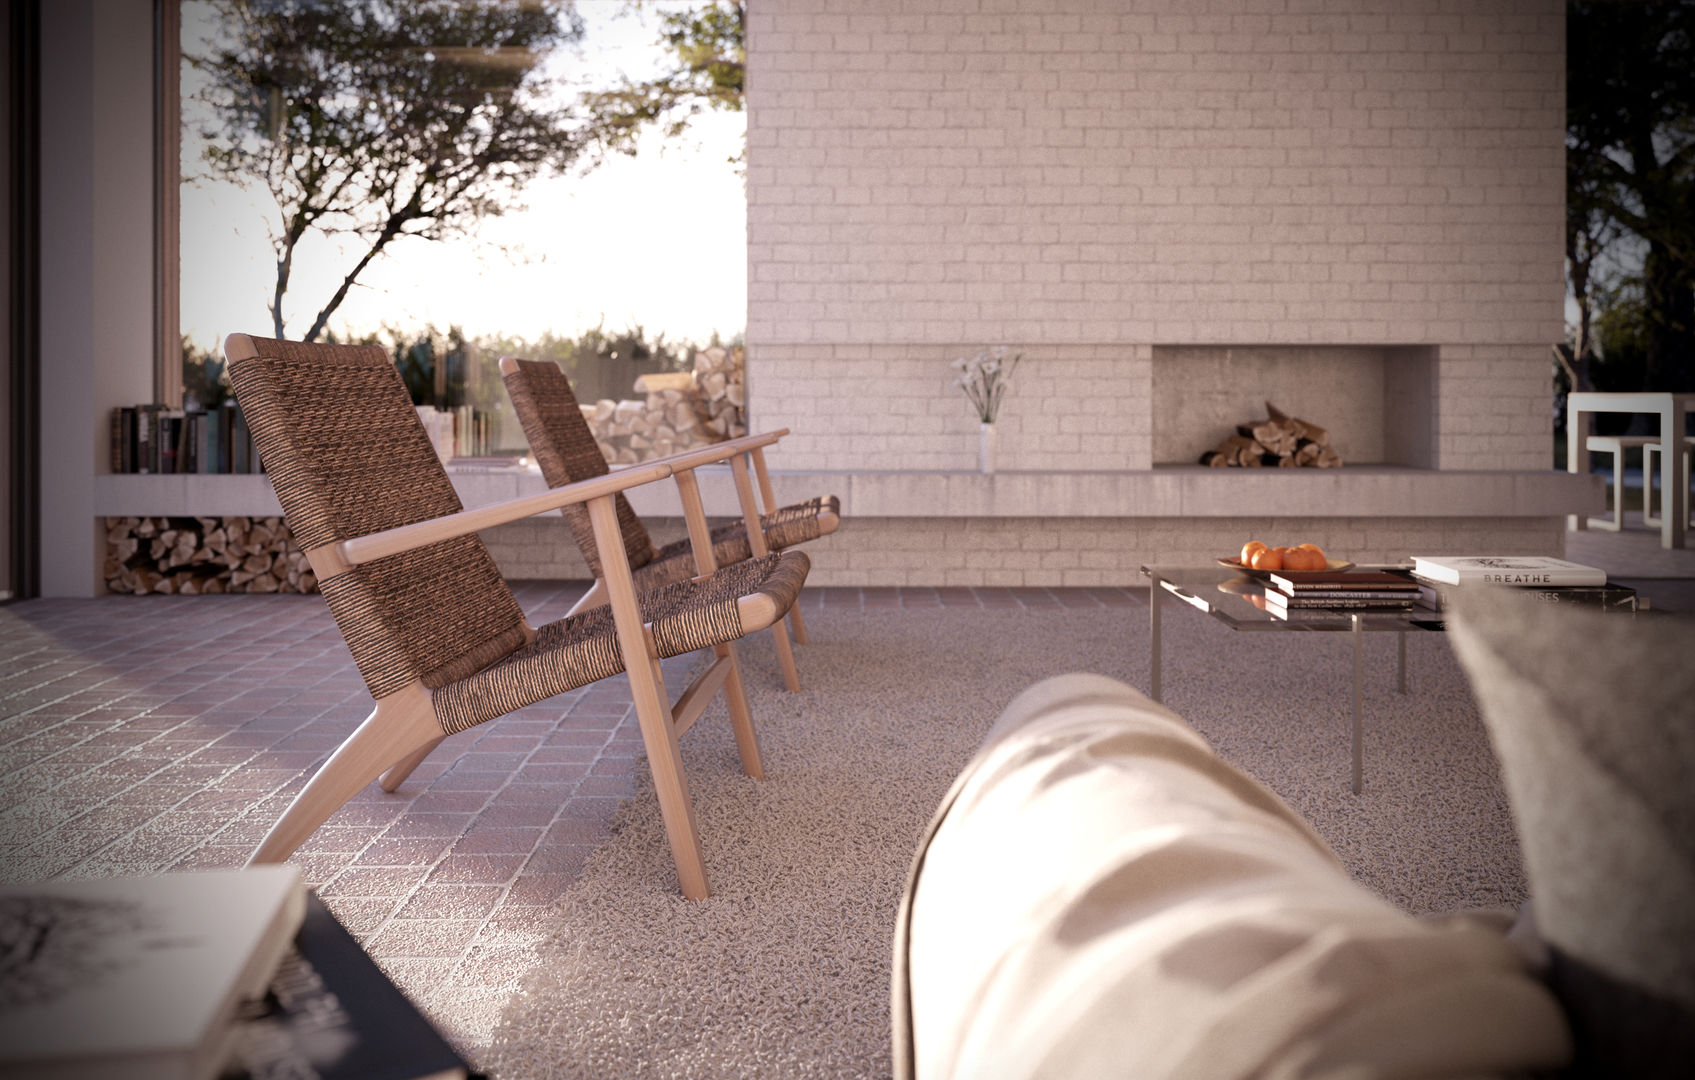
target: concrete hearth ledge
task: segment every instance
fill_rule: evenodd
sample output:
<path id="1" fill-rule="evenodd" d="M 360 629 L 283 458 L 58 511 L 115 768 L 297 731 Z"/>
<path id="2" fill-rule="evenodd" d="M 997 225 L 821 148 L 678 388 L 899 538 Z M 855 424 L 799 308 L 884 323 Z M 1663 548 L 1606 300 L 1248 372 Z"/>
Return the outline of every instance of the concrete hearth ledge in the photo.
<path id="1" fill-rule="evenodd" d="M 1370 465 L 1328 470 L 1222 470 L 1179 465 L 1132 472 L 1003 472 L 992 475 L 962 472 L 857 471 L 772 472 L 778 502 L 791 502 L 830 492 L 841 497 L 844 517 L 879 518 L 1541 517 L 1605 511 L 1603 479 L 1554 471 L 1440 471 Z M 275 515 L 281 512 L 266 476 L 106 475 L 96 478 L 96 509 L 100 515 Z M 475 507 L 545 490 L 536 469 L 454 468 L 449 470 L 464 506 Z M 729 517 L 738 512 L 734 485 L 727 467 L 698 470 L 708 514 Z M 630 502 L 642 516 L 681 517 L 674 483 L 661 483 L 631 492 Z"/>

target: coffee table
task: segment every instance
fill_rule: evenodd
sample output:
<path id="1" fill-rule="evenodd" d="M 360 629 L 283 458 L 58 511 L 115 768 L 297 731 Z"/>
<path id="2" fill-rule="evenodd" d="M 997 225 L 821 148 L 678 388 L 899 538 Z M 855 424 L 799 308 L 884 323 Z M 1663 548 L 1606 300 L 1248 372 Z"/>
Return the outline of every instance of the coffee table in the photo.
<path id="1" fill-rule="evenodd" d="M 1417 606 L 1408 610 L 1302 609 L 1299 620 L 1287 620 L 1271 615 L 1263 606 L 1264 584 L 1223 566 L 1203 567 L 1143 566 L 1140 572 L 1150 579 L 1150 697 L 1161 702 L 1161 599 L 1167 593 L 1236 630 L 1252 632 L 1349 632 L 1353 638 L 1352 792 L 1361 793 L 1363 780 L 1363 633 L 1389 631 L 1398 632 L 1398 691 L 1406 694 L 1406 634 L 1410 631 L 1441 631 L 1445 628 L 1439 612 Z M 1399 567 L 1361 567 L 1365 569 L 1395 569 Z"/>

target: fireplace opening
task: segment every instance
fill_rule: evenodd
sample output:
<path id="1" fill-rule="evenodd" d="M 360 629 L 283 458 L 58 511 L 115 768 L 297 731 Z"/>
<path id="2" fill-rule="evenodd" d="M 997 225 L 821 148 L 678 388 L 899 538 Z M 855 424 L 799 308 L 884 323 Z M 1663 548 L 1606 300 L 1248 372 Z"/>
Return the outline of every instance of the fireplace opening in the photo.
<path id="1" fill-rule="evenodd" d="M 1268 401 L 1287 414 L 1324 426 L 1331 444 L 1348 465 L 1394 465 L 1418 468 L 1435 468 L 1435 347 L 1431 346 L 1154 346 L 1152 357 L 1152 459 L 1155 466 L 1194 466 L 1250 416 L 1264 416 Z"/>

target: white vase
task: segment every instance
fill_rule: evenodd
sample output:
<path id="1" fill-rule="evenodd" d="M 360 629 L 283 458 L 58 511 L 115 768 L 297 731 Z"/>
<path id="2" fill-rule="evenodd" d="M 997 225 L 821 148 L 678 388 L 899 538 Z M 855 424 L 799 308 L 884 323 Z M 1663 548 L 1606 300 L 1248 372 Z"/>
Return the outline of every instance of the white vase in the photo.
<path id="1" fill-rule="evenodd" d="M 990 475 L 995 473 L 998 439 L 998 430 L 993 422 L 981 422 L 979 429 L 979 465 L 981 474 Z"/>

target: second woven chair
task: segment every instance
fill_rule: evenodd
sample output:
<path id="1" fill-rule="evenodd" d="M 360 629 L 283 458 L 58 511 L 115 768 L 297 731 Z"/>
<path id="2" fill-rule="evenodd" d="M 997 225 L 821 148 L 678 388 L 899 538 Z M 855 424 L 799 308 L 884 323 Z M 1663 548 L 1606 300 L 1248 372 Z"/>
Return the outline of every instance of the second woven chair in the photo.
<path id="1" fill-rule="evenodd" d="M 625 672 L 683 893 L 693 899 L 709 893 L 703 857 L 677 741 L 722 689 L 744 769 L 758 779 L 764 772 L 731 641 L 779 620 L 799 592 L 809 565 L 803 552 L 787 552 L 717 570 L 692 472 L 663 463 L 474 510 L 463 510 L 392 361 L 380 347 L 298 343 L 233 334 L 225 344 L 230 377 L 292 532 L 318 577 L 321 591 L 376 704 L 372 712 L 313 775 L 253 854 L 253 863 L 282 862 L 343 803 L 375 778 L 390 792 L 446 737 L 563 692 Z M 609 606 L 532 628 L 476 532 L 564 506 L 580 509 L 601 552 Z M 701 576 L 637 596 L 623 552 L 613 493 L 673 476 L 681 489 L 691 536 L 698 541 Z M 669 702 L 658 660 L 707 647 L 717 656 L 673 704 Z"/>
<path id="2" fill-rule="evenodd" d="M 832 533 L 840 523 L 839 500 L 833 494 L 774 509 L 774 492 L 762 451 L 788 433 L 782 431 L 748 436 L 661 459 L 680 468 L 729 461 L 744 517 L 710 531 L 713 560 L 720 566 L 732 565 Z M 610 470 L 565 375 L 555 363 L 505 357 L 500 365 L 510 398 L 546 482 L 554 488 L 607 475 Z M 622 493 L 614 499 L 626 555 L 638 593 L 689 580 L 698 574 L 689 538 L 658 548 Z M 574 611 L 606 602 L 605 576 L 588 517 L 580 505 L 562 508 L 576 542 L 597 582 Z M 770 627 L 787 689 L 798 692 L 800 682 L 784 621 Z M 799 644 L 808 641 L 798 602 L 785 618 Z M 762 510 L 754 500 L 753 486 L 756 479 Z"/>

